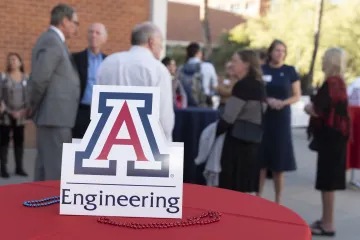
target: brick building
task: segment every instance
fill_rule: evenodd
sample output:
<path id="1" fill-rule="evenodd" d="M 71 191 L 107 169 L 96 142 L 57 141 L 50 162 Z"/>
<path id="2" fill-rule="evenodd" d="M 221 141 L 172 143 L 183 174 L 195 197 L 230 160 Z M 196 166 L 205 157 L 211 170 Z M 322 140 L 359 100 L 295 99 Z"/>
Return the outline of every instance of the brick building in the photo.
<path id="1" fill-rule="evenodd" d="M 127 49 L 130 45 L 130 31 L 135 24 L 145 21 L 151 20 L 156 23 L 166 35 L 166 22 L 167 0 L 95 0 L 90 1 L 76 0 L 65 0 L 61 2 L 71 5 L 75 7 L 78 13 L 80 25 L 78 36 L 69 42 L 69 47 L 71 51 L 79 51 L 85 49 L 87 45 L 87 28 L 90 23 L 97 22 L 103 22 L 109 31 L 109 38 L 104 50 L 105 53 L 110 54 L 114 52 Z M 31 51 L 38 36 L 48 28 L 50 19 L 50 10 L 60 2 L 57 0 L 35 1 L 23 0 L 0 0 L 0 7 L 2 14 L 0 20 L 0 71 L 4 71 L 6 62 L 6 55 L 10 52 L 17 52 L 23 57 L 26 71 L 29 72 L 30 66 Z M 28 124 L 26 128 L 26 147 L 35 147 L 35 133 L 33 124 Z"/>
<path id="2" fill-rule="evenodd" d="M 273 0 L 209 0 L 208 3 L 209 8 L 230 12 L 247 16 L 265 16 L 268 11 Z M 173 2 L 185 4 L 189 4 L 196 5 L 202 7 L 204 4 L 204 0 L 169 0 L 169 2 Z"/>
<path id="3" fill-rule="evenodd" d="M 185 4 L 169 1 L 168 4 L 167 31 L 167 46 L 186 46 L 189 42 L 194 41 L 198 42 L 202 45 L 204 42 L 203 31 L 200 20 L 200 6 L 192 4 Z M 243 16 L 226 11 L 210 8 L 209 9 L 209 16 L 210 32 L 213 45 L 215 46 L 219 44 L 223 33 L 227 32 L 236 26 L 246 21 L 246 20 Z"/>
<path id="4" fill-rule="evenodd" d="M 129 33 L 131 29 L 135 24 L 149 19 L 150 9 L 149 0 L 138 0 L 134 1 L 128 0 L 119 0 L 115 1 L 107 0 L 92 0 L 92 2 L 77 0 L 62 1 L 73 6 L 77 9 L 80 24 L 78 36 L 69 42 L 69 47 L 71 51 L 78 51 L 84 49 L 87 45 L 87 28 L 90 23 L 95 22 L 103 22 L 108 29 L 109 39 L 104 50 L 106 54 L 125 49 L 129 46 Z M 24 59 L 27 72 L 30 68 L 30 60 L 32 48 L 38 36 L 48 28 L 50 19 L 50 11 L 60 1 L 56 0 L 37 1 L 19 0 L 1 0 L 0 5 L 2 12 L 2 16 L 0 19 L 0 67 L 1 71 L 5 67 L 6 56 L 8 52 L 13 51 L 18 52 Z"/>

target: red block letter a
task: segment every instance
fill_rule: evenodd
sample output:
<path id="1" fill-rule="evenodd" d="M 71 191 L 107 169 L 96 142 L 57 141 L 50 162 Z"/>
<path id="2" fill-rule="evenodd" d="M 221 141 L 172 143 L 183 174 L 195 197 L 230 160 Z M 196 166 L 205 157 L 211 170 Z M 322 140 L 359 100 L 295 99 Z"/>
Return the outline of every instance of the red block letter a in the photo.
<path id="1" fill-rule="evenodd" d="M 122 108 L 119 113 L 112 128 L 106 141 L 100 154 L 97 158 L 97 160 L 107 160 L 110 151 L 113 145 L 132 145 L 134 148 L 137 157 L 137 161 L 147 161 L 142 148 L 133 120 L 131 116 L 127 102 L 125 101 Z M 130 138 L 131 139 L 117 139 L 117 135 L 121 127 L 125 122 L 126 124 Z"/>

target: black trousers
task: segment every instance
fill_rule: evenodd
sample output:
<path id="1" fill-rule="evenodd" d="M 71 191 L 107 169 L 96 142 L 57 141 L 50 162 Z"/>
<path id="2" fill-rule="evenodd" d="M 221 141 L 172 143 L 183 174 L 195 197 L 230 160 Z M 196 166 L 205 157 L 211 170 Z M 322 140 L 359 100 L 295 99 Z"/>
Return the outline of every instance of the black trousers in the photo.
<path id="1" fill-rule="evenodd" d="M 13 139 L 14 147 L 23 148 L 24 144 L 24 125 L 18 126 L 17 127 L 13 121 L 12 124 L 9 126 L 4 125 L 0 125 L 0 132 L 1 136 L 0 145 L 2 147 L 8 147 L 10 142 L 10 134 L 12 131 L 13 137 Z"/>
<path id="2" fill-rule="evenodd" d="M 0 157 L 1 169 L 2 171 L 6 170 L 7 159 L 8 151 L 10 140 L 10 134 L 12 133 L 13 138 L 15 161 L 17 170 L 22 170 L 23 166 L 23 162 L 24 142 L 24 127 L 23 125 L 17 126 L 15 120 L 11 120 L 11 125 L 7 126 L 8 125 L 0 125 Z"/>
<path id="3" fill-rule="evenodd" d="M 72 131 L 72 137 L 75 138 L 82 139 L 90 123 L 90 120 L 91 106 L 89 105 L 80 104 L 78 111 L 76 120 L 75 125 Z"/>

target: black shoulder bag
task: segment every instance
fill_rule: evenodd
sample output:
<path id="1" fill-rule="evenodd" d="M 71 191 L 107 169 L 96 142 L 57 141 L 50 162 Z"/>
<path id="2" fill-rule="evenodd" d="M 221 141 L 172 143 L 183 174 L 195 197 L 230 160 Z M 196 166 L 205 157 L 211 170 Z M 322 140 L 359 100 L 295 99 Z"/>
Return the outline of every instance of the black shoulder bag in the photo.
<path id="1" fill-rule="evenodd" d="M 243 120 L 236 120 L 233 126 L 231 131 L 231 135 L 235 138 L 242 141 L 252 143 L 261 143 L 263 134 L 263 107 L 262 102 L 260 102 L 261 110 L 261 122 L 262 123 L 258 124 Z"/>

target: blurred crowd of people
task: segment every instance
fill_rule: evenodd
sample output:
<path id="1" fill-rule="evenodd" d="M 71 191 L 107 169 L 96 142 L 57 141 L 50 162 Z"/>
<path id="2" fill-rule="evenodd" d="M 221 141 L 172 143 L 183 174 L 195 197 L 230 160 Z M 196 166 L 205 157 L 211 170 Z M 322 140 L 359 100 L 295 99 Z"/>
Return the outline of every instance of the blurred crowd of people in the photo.
<path id="1" fill-rule="evenodd" d="M 209 146 L 221 146 L 221 153 L 214 163 L 215 167 L 206 169 L 217 179 L 215 186 L 242 192 L 255 193 L 261 198 L 267 171 L 272 171 L 275 189 L 275 202 L 281 204 L 282 194 L 284 186 L 284 172 L 297 170 L 292 141 L 291 128 L 291 111 L 290 106 L 299 100 L 301 95 L 300 78 L 294 66 L 286 65 L 287 48 L 285 43 L 279 40 L 273 41 L 266 55 L 250 50 L 236 51 L 228 62 L 224 63 L 226 75 L 219 78 L 214 66 L 209 62 L 203 61 L 202 50 L 198 43 L 191 43 L 186 49 L 187 57 L 185 63 L 177 68 L 175 60 L 168 56 L 159 62 L 163 45 L 163 37 L 160 31 L 154 24 L 147 22 L 135 26 L 131 33 L 131 47 L 128 51 L 107 55 L 101 51 L 107 39 L 107 29 L 101 22 L 90 25 L 88 29 L 88 47 L 79 53 L 70 53 L 65 42 L 76 34 L 79 24 L 77 13 L 70 5 L 61 4 L 52 9 L 49 29 L 39 37 L 32 52 L 30 77 L 26 74 L 21 56 L 16 53 L 9 53 L 6 70 L 0 75 L 1 116 L 0 121 L 0 168 L 2 177 L 8 178 L 7 157 L 11 136 L 14 142 L 14 149 L 16 166 L 15 173 L 21 176 L 28 176 L 23 168 L 24 136 L 24 124 L 29 119 L 33 120 L 37 128 L 37 154 L 35 170 L 35 181 L 59 180 L 61 175 L 62 143 L 70 143 L 73 138 L 82 139 L 90 122 L 90 114 L 93 86 L 97 84 L 104 85 L 139 86 L 156 86 L 161 88 L 160 122 L 168 141 L 172 141 L 172 132 L 174 125 L 174 108 L 203 107 L 220 109 L 221 117 L 212 128 L 206 129 L 206 133 L 212 136 Z M 335 235 L 334 218 L 334 191 L 345 189 L 346 144 L 349 136 L 349 116 L 347 110 L 348 100 L 344 81 L 345 61 L 345 54 L 340 48 L 330 48 L 323 57 L 324 83 L 304 110 L 311 118 L 308 130 L 310 141 L 309 149 L 318 152 L 317 176 L 315 186 L 322 194 L 323 212 L 321 218 L 312 224 L 313 234 L 331 236 Z M 213 147 L 204 161 L 209 161 L 212 151 Z"/>
<path id="2" fill-rule="evenodd" d="M 301 94 L 300 78 L 294 66 L 286 65 L 287 48 L 285 43 L 274 39 L 266 54 L 253 50 L 242 50 L 234 53 L 231 59 L 225 63 L 225 77 L 218 77 L 211 63 L 203 61 L 199 44 L 191 43 L 187 48 L 187 61 L 177 69 L 175 60 L 167 56 L 162 61 L 172 75 L 173 83 L 174 103 L 177 108 L 200 107 L 216 107 L 221 113 L 220 120 L 208 126 L 202 133 L 199 151 L 197 160 L 197 164 L 206 162 L 204 175 L 209 185 L 247 193 L 254 193 L 261 197 L 267 173 L 271 173 L 274 182 L 275 202 L 281 204 L 282 194 L 284 186 L 284 173 L 297 170 L 291 131 L 291 105 L 299 101 Z M 350 122 L 348 110 L 348 99 L 344 77 L 346 68 L 345 53 L 341 48 L 330 48 L 323 57 L 323 70 L 325 77 L 323 84 L 311 98 L 311 103 L 305 106 L 304 112 L 311 116 L 307 132 L 309 139 L 309 150 L 318 152 L 317 173 L 315 188 L 322 193 L 323 212 L 320 219 L 311 224 L 313 235 L 335 236 L 334 219 L 334 194 L 336 190 L 344 190 L 346 186 L 346 148 L 350 132 Z M 216 106 L 213 96 L 220 96 L 220 103 Z"/>

